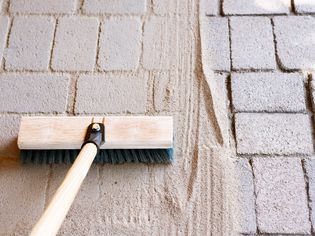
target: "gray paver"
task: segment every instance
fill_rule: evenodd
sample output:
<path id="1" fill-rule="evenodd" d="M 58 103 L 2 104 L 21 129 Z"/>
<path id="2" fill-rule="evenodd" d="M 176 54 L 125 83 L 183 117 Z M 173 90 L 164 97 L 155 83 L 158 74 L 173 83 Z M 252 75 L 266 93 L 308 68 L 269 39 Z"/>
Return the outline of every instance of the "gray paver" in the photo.
<path id="1" fill-rule="evenodd" d="M 7 51 L 6 59 L 5 64 L 5 68 L 9 70 L 34 70 L 39 71 L 48 70 L 51 49 L 53 40 L 54 26 L 55 24 L 53 18 L 49 17 L 37 16 L 20 16 L 14 18 L 9 39 L 9 47 Z"/>
<path id="2" fill-rule="evenodd" d="M 69 80 L 66 76 L 44 75 L 0 75 L 0 112 L 57 112 L 62 113 L 66 111 L 66 107 L 68 95 L 68 88 Z"/>
<path id="3" fill-rule="evenodd" d="M 3 54 L 7 39 L 7 36 L 9 28 L 9 17 L 7 16 L 0 16 L 0 65 L 2 64 L 2 60 Z"/>
<path id="4" fill-rule="evenodd" d="M 315 79 L 313 75 L 310 85 L 311 95 L 313 110 L 314 112 L 315 110 Z"/>
<path id="5" fill-rule="evenodd" d="M 219 4 L 220 4 L 219 0 L 203 0 L 204 2 L 205 14 L 209 16 L 212 15 L 218 15 L 219 13 Z"/>
<path id="6" fill-rule="evenodd" d="M 309 204 L 311 209 L 311 219 L 313 227 L 312 229 L 314 234 L 315 232 L 315 193 L 315 161 L 314 159 L 312 160 L 305 160 L 304 163 L 304 168 L 305 168 L 308 180 L 308 192 L 310 200 Z"/>
<path id="7" fill-rule="evenodd" d="M 76 105 L 75 109 L 76 113 L 116 113 L 120 112 L 141 113 L 145 112 L 146 108 L 147 92 L 147 78 L 142 76 L 132 77 L 126 77 L 118 76 L 114 77 L 82 76 L 79 79 L 77 92 Z"/>
<path id="8" fill-rule="evenodd" d="M 235 194 L 233 198 L 237 201 L 231 214 L 235 217 L 235 222 L 238 222 L 235 229 L 237 232 L 245 234 L 252 234 L 256 233 L 257 226 L 256 225 L 255 203 L 254 190 L 253 177 L 251 167 L 247 159 L 243 159 L 234 162 L 234 180 Z"/>
<path id="9" fill-rule="evenodd" d="M 139 64 L 141 52 L 141 40 L 142 36 L 141 29 L 141 23 L 140 18 L 131 19 L 127 18 L 121 19 L 106 20 L 102 25 L 100 40 L 99 65 L 102 70 L 136 70 Z"/>
<path id="10" fill-rule="evenodd" d="M 45 199 L 45 190 L 47 182 L 48 172 L 48 166 L 43 166 L 39 167 L 34 165 L 21 166 L 21 164 L 15 160 L 10 161 L 9 159 L 0 160 L 0 189 L 5 192 L 0 195 L 1 209 L 1 235 L 28 235 L 31 229 L 44 209 Z M 18 210 L 18 213 L 13 213 Z"/>
<path id="11" fill-rule="evenodd" d="M 86 17 L 65 17 L 60 19 L 59 19 L 55 38 L 55 42 L 53 52 L 52 63 L 52 67 L 54 70 L 69 71 L 86 71 L 93 70 L 95 66 L 96 60 L 97 43 L 99 22 L 96 18 Z"/>
<path id="12" fill-rule="evenodd" d="M 11 0 L 10 3 L 10 12 L 15 13 L 26 13 L 30 14 L 34 13 L 41 14 L 54 13 L 61 14 L 68 13 L 72 13 L 75 11 L 76 7 L 76 0 Z"/>
<path id="13" fill-rule="evenodd" d="M 275 17 L 274 22 L 278 56 L 282 67 L 285 69 L 315 69 L 315 34 L 313 33 L 315 26 L 315 19 L 310 16 L 291 16 L 289 17 Z"/>
<path id="14" fill-rule="evenodd" d="M 299 153 L 300 154 L 311 154 L 313 151 L 313 147 L 311 127 L 310 119 L 308 115 L 300 114 L 278 114 L 250 113 L 238 113 L 235 117 L 235 122 L 237 146 L 237 152 L 240 154 L 282 154 L 286 155 Z"/>
<path id="15" fill-rule="evenodd" d="M 261 15 L 266 14 L 288 14 L 290 10 L 291 3 L 290 0 L 265 0 L 261 1 L 245 0 L 224 0 L 223 3 L 223 8 L 224 14 L 229 15 L 252 15 L 257 14 Z"/>
<path id="16" fill-rule="evenodd" d="M 230 70 L 230 53 L 229 38 L 228 19 L 219 17 L 218 18 L 214 17 L 207 17 L 204 27 L 204 34 L 206 38 L 203 43 L 203 48 L 202 53 L 206 53 L 207 62 L 206 62 L 210 69 L 215 70 L 223 70 L 227 71 Z"/>
<path id="17" fill-rule="evenodd" d="M 231 30 L 231 37 L 232 59 L 232 67 L 235 69 L 275 69 L 276 67 L 275 53 L 273 37 L 272 26 L 269 18 L 263 17 L 232 17 L 230 22 Z"/>
<path id="18" fill-rule="evenodd" d="M 144 26 L 143 49 L 143 65 L 145 69 L 155 69 L 166 70 L 171 68 L 174 63 L 176 63 L 176 43 L 177 39 L 176 30 L 174 26 L 176 18 L 160 17 L 152 17 L 145 22 Z"/>
<path id="19" fill-rule="evenodd" d="M 18 133 L 20 120 L 19 115 L 0 115 L 0 156 L 2 155 L 8 157 L 17 157 L 19 152 L 18 149 L 16 139 Z"/>
<path id="20" fill-rule="evenodd" d="M 295 11 L 298 13 L 315 13 L 315 1 L 313 0 L 294 0 Z"/>
<path id="21" fill-rule="evenodd" d="M 84 13 L 99 14 L 103 14 L 107 13 L 114 14 L 125 14 L 123 13 L 132 14 L 141 14 L 145 13 L 147 6 L 147 0 L 85 0 L 84 2 L 83 9 Z"/>
<path id="22" fill-rule="evenodd" d="M 306 112 L 305 98 L 303 76 L 297 73 L 289 73 L 291 74 L 283 73 L 233 73 L 231 77 L 231 82 L 233 106 L 235 112 L 265 112 L 263 111 L 272 112 Z"/>
<path id="23" fill-rule="evenodd" d="M 258 230 L 262 233 L 298 234 L 310 234 L 311 226 L 309 219 L 309 215 L 305 183 L 301 160 L 296 158 L 274 158 L 268 157 L 266 158 L 256 158 L 253 160 L 253 164 L 256 198 Z"/>

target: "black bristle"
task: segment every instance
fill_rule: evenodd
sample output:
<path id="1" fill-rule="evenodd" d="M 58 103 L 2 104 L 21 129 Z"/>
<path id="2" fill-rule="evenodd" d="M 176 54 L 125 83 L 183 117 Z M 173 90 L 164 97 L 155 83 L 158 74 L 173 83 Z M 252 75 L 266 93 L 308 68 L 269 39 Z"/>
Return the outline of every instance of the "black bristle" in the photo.
<path id="1" fill-rule="evenodd" d="M 172 163 L 173 159 L 173 149 L 102 149 L 95 158 L 94 163 L 101 164 L 110 164 L 135 163 Z M 46 164 L 51 164 L 55 163 L 58 164 L 62 163 L 69 164 L 74 162 L 80 150 L 21 150 L 20 154 L 20 158 L 23 163 Z"/>

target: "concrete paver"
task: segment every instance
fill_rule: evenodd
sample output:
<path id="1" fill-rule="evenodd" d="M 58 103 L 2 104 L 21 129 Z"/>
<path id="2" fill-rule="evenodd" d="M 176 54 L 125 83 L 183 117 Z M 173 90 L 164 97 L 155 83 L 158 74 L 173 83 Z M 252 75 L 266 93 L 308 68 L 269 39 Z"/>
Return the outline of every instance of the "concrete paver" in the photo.
<path id="1" fill-rule="evenodd" d="M 237 204 L 235 204 L 235 208 L 231 214 L 236 218 L 235 222 L 238 222 L 236 229 L 237 232 L 244 234 L 254 234 L 257 228 L 256 221 L 255 204 L 254 187 L 252 170 L 248 160 L 244 159 L 239 160 L 235 161 L 234 166 L 235 191 L 235 195 L 233 196 L 236 200 Z"/>
<path id="2" fill-rule="evenodd" d="M 141 28 L 142 24 L 139 18 L 132 19 L 126 18 L 125 19 L 121 19 L 105 20 L 102 24 L 99 47 L 100 47 L 99 56 L 99 65 L 101 70 L 136 70 L 139 65 L 141 52 L 141 47 L 142 37 Z"/>
<path id="3" fill-rule="evenodd" d="M 96 62 L 97 41 L 98 35 L 98 30 L 99 24 L 98 19 L 94 18 L 86 17 L 64 17 L 59 19 L 56 31 L 55 42 L 53 51 L 52 62 L 52 67 L 54 70 L 67 71 L 89 71 L 94 69 Z"/>
<path id="4" fill-rule="evenodd" d="M 262 233 L 283 234 L 309 234 L 311 230 L 311 225 L 309 219 L 309 215 L 305 183 L 304 178 L 301 161 L 296 158 L 291 158 L 268 157 L 264 158 L 255 158 L 253 161 L 253 165 L 256 197 L 258 230 Z"/>
<path id="5" fill-rule="evenodd" d="M 45 191 L 48 175 L 48 167 L 44 166 L 40 167 L 36 166 L 22 166 L 17 160 L 11 159 L 2 159 L 0 161 L 0 187 L 6 194 L 0 194 L 1 210 L 0 217 L 1 215 L 1 227 L 0 231 L 2 235 L 7 235 L 11 234 L 20 235 L 27 235 L 39 216 L 40 212 L 43 212 L 45 201 Z M 15 214 L 12 212 L 19 212 Z"/>
<path id="6" fill-rule="evenodd" d="M 76 8 L 76 0 L 11 0 L 10 2 L 10 6 L 9 11 L 12 13 L 27 13 L 34 14 L 32 13 L 41 14 L 46 14 L 50 13 L 53 14 L 57 14 L 74 13 L 74 12 Z"/>
<path id="7" fill-rule="evenodd" d="M 253 15 L 258 14 L 256 15 L 273 14 L 288 14 L 290 10 L 291 5 L 290 0 L 266 0 L 262 1 L 246 0 L 224 0 L 223 3 L 223 8 L 224 14 L 229 15 Z"/>
<path id="8" fill-rule="evenodd" d="M 294 0 L 295 11 L 298 13 L 315 13 L 315 2 L 312 0 Z"/>
<path id="9" fill-rule="evenodd" d="M 34 76 L 30 75 L 9 75 L 0 75 L 0 112 L 44 112 L 48 113 L 51 112 L 64 113 L 66 109 L 68 94 L 69 78 L 65 76 L 43 75 Z"/>
<path id="10" fill-rule="evenodd" d="M 265 17 L 232 17 L 230 22 L 231 30 L 231 39 L 232 61 L 232 65 L 233 69 L 276 69 L 275 51 L 274 47 L 273 38 L 272 26 L 269 18 Z"/>
<path id="11" fill-rule="evenodd" d="M 304 160 L 304 168 L 305 168 L 308 181 L 307 183 L 308 185 L 308 193 L 310 200 L 309 205 L 311 210 L 311 214 L 310 216 L 312 223 L 313 227 L 312 228 L 314 234 L 315 230 L 315 189 L 315 160 L 313 159 L 311 160 Z"/>
<path id="12" fill-rule="evenodd" d="M 170 69 L 176 60 L 176 44 L 177 38 L 174 25 L 174 18 L 162 17 L 152 17 L 144 24 L 143 49 L 143 65 L 145 69 L 167 70 Z"/>
<path id="13" fill-rule="evenodd" d="M 235 112 L 306 112 L 305 96 L 303 76 L 297 73 L 289 73 L 291 74 L 283 73 L 233 73 L 231 79 L 231 83 L 233 106 Z"/>
<path id="14" fill-rule="evenodd" d="M 113 77 L 93 76 L 83 76 L 85 75 L 79 77 L 78 84 L 77 97 L 75 110 L 77 114 L 88 113 L 124 113 L 128 112 L 133 113 L 143 113 L 146 111 L 147 89 L 147 78 L 143 76 L 132 77 L 126 76 L 128 77 L 117 76 Z"/>
<path id="15" fill-rule="evenodd" d="M 288 17 L 274 17 L 274 26 L 275 32 L 278 57 L 283 68 L 289 70 L 293 70 L 304 69 L 306 70 L 315 68 L 315 34 L 312 32 L 315 27 L 315 19 L 310 16 L 292 16 Z"/>
<path id="16" fill-rule="evenodd" d="M 216 17 L 209 17 L 205 20 L 207 20 L 205 29 L 206 29 L 205 36 L 206 34 L 207 39 L 203 47 L 203 52 L 208 58 L 208 64 L 210 69 L 214 70 L 218 70 L 229 71 L 231 62 L 230 61 L 230 53 L 228 19 L 224 18 Z"/>
<path id="17" fill-rule="evenodd" d="M 51 48 L 52 46 L 55 23 L 53 17 L 35 16 L 20 16 L 14 18 L 9 39 L 9 45 L 5 59 L 5 68 L 9 70 L 22 70 L 43 71 L 48 70 L 50 57 Z"/>
<path id="18" fill-rule="evenodd" d="M 0 65 L 2 65 L 2 61 L 4 49 L 6 44 L 8 31 L 9 29 L 9 17 L 7 16 L 0 16 Z"/>
<path id="19" fill-rule="evenodd" d="M 281 154 L 285 155 L 294 154 L 311 154 L 313 151 L 312 135 L 310 118 L 306 115 L 302 114 L 275 114 L 253 113 L 238 113 L 235 117 L 236 138 L 237 144 L 237 152 L 240 154 Z"/>
<path id="20" fill-rule="evenodd" d="M 95 14 L 103 14 L 107 13 L 112 14 L 142 14 L 146 12 L 147 6 L 147 0 L 86 0 L 85 2 L 84 0 L 83 8 L 82 8 L 84 13 Z"/>
<path id="21" fill-rule="evenodd" d="M 17 141 L 16 138 L 18 133 L 19 127 L 20 117 L 19 115 L 15 115 L 9 114 L 11 115 L 0 115 L 0 156 L 15 157 L 19 153 L 17 145 Z"/>

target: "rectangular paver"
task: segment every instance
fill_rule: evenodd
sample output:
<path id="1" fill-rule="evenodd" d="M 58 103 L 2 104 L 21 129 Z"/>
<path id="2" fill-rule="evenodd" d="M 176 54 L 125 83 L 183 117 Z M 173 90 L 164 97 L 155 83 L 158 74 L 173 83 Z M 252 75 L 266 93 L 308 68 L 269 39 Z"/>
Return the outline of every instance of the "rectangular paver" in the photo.
<path id="1" fill-rule="evenodd" d="M 304 177 L 301 160 L 296 158 L 269 158 L 256 158 L 253 160 L 253 164 L 256 198 L 256 207 L 258 228 L 259 232 L 264 233 L 293 234 L 310 234 L 311 226 L 309 219 L 308 205 Z"/>
<path id="2" fill-rule="evenodd" d="M 311 91 L 311 97 L 312 101 L 313 111 L 315 111 L 315 80 L 314 75 L 312 75 L 312 79 L 310 83 L 310 88 L 309 88 Z"/>
<path id="3" fill-rule="evenodd" d="M 232 59 L 232 65 L 233 69 L 276 69 L 275 51 L 272 28 L 271 22 L 269 18 L 263 17 L 232 17 L 230 22 L 231 30 L 231 37 Z"/>
<path id="4" fill-rule="evenodd" d="M 315 232 L 315 160 L 313 159 L 311 160 L 305 160 L 304 163 L 304 167 L 306 171 L 308 182 L 308 193 L 310 200 L 309 205 L 311 209 L 311 219 L 313 227 L 312 228 L 314 234 Z"/>
<path id="5" fill-rule="evenodd" d="M 276 37 L 276 41 L 278 56 L 282 67 L 289 70 L 296 69 L 315 69 L 315 36 L 314 32 L 315 24 L 315 19 L 310 16 L 291 16 L 289 17 L 275 17 L 274 22 L 275 33 Z"/>
<path id="6" fill-rule="evenodd" d="M 55 41 L 53 52 L 52 63 L 52 68 L 57 71 L 89 71 L 94 69 L 96 62 L 96 57 L 98 34 L 98 30 L 99 24 L 98 19 L 94 18 L 86 17 L 65 17 L 59 19 L 57 28 L 56 32 Z"/>
<path id="7" fill-rule="evenodd" d="M 140 18 L 131 19 L 129 18 L 125 18 L 123 19 L 114 19 L 106 20 L 102 24 L 99 47 L 100 47 L 98 64 L 102 70 L 136 70 L 139 64 L 141 52 L 141 43 L 142 39 L 141 24 Z"/>
<path id="8" fill-rule="evenodd" d="M 65 76 L 43 75 L 0 75 L 0 112 L 57 112 L 61 113 L 65 112 L 67 103 L 69 79 Z"/>
<path id="9" fill-rule="evenodd" d="M 50 55 L 52 45 L 55 23 L 54 19 L 52 17 L 36 16 L 20 16 L 14 18 L 9 39 L 9 45 L 6 56 L 5 64 L 5 68 L 9 70 L 32 70 L 39 71 L 48 70 L 49 65 Z"/>
<path id="10" fill-rule="evenodd" d="M 2 155 L 6 157 L 17 157 L 19 153 L 19 151 L 17 145 L 17 141 L 16 139 L 18 134 L 20 118 L 18 115 L 0 115 L 0 156 Z"/>
<path id="11" fill-rule="evenodd" d="M 147 0 L 85 0 L 84 3 L 83 7 L 83 11 L 84 13 L 97 14 L 103 14 L 107 13 L 112 14 L 142 14 L 146 12 L 147 4 Z"/>
<path id="12" fill-rule="evenodd" d="M 300 14 L 307 13 L 315 13 L 315 1 L 313 0 L 294 0 L 295 11 L 298 13 L 302 13 Z"/>
<path id="13" fill-rule="evenodd" d="M 233 209 L 231 214 L 234 218 L 234 222 L 236 223 L 235 227 L 235 231 L 244 234 L 255 234 L 257 228 L 256 224 L 255 203 L 253 176 L 251 167 L 247 159 L 236 160 L 233 164 L 234 168 L 232 172 L 233 174 L 233 180 L 231 180 L 231 185 L 234 189 L 232 190 L 234 195 L 233 198 Z"/>
<path id="14" fill-rule="evenodd" d="M 188 5 L 187 2 L 188 1 L 178 1 L 160 0 L 154 0 L 152 1 L 153 5 L 153 11 L 158 15 L 164 15 L 177 14 L 181 14 L 186 10 Z"/>
<path id="15" fill-rule="evenodd" d="M 170 69 L 172 65 L 176 62 L 176 46 L 177 38 L 176 29 L 174 24 L 176 19 L 175 18 L 161 17 L 152 17 L 146 21 L 144 25 L 143 51 L 143 65 L 145 69 L 158 69 L 165 70 Z"/>
<path id="16" fill-rule="evenodd" d="M 265 112 L 263 111 L 272 112 L 306 112 L 305 96 L 304 87 L 303 76 L 297 73 L 233 73 L 231 77 L 231 82 L 233 106 L 235 112 Z"/>
<path id="17" fill-rule="evenodd" d="M 293 154 L 311 154 L 313 151 L 312 135 L 310 118 L 306 115 L 302 114 L 275 114 L 253 113 L 238 113 L 235 117 L 235 123 L 237 146 L 237 152 L 240 154 L 286 154 L 284 155 Z"/>
<path id="18" fill-rule="evenodd" d="M 219 14 L 220 2 L 219 0 L 203 0 L 203 9 L 201 10 L 204 10 L 206 15 L 209 16 L 217 15 Z"/>
<path id="19" fill-rule="evenodd" d="M 81 76 L 78 81 L 78 85 L 75 112 L 78 113 L 119 113 L 123 112 L 138 113 L 142 113 L 146 111 L 147 89 L 147 78 L 139 76 L 135 77 L 109 77 L 87 76 Z"/>
<path id="20" fill-rule="evenodd" d="M 9 17 L 7 16 L 0 16 L 0 66 L 2 63 L 2 61 L 4 49 L 6 45 L 7 40 L 7 36 L 9 28 Z"/>
<path id="21" fill-rule="evenodd" d="M 16 160 L 0 159 L 0 185 L 1 193 L 0 197 L 1 207 L 1 235 L 28 235 L 44 209 L 45 199 L 45 193 L 48 175 L 48 166 L 27 165 L 23 166 Z"/>
<path id="22" fill-rule="evenodd" d="M 228 19 L 226 18 L 206 17 L 208 18 L 204 18 L 204 24 L 202 24 L 202 33 L 205 38 L 202 42 L 202 53 L 204 53 L 205 62 L 210 69 L 215 70 L 221 70 L 230 71 L 230 53 L 229 38 Z"/>
<path id="23" fill-rule="evenodd" d="M 52 14 L 56 13 L 57 14 L 72 13 L 75 11 L 77 2 L 76 0 L 11 0 L 10 3 L 10 7 L 9 12 L 13 13 L 42 14 L 46 14 L 50 13 Z"/>
<path id="24" fill-rule="evenodd" d="M 290 0 L 265 0 L 261 1 L 247 0 L 224 0 L 223 3 L 223 8 L 224 14 L 229 15 L 257 15 L 272 14 L 287 14 L 290 12 L 290 8 L 291 4 Z"/>

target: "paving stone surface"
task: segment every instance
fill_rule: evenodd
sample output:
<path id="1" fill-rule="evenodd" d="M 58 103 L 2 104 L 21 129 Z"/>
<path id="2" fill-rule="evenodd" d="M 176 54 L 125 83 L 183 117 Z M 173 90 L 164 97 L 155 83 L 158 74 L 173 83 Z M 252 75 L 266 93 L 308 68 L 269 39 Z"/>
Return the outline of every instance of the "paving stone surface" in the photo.
<path id="1" fill-rule="evenodd" d="M 229 71 L 231 62 L 230 61 L 229 31 L 228 24 L 228 19 L 219 17 L 208 17 L 206 23 L 205 32 L 207 39 L 203 46 L 203 53 L 206 54 L 209 61 L 207 62 L 209 67 L 213 70 L 218 70 Z"/>
<path id="2" fill-rule="evenodd" d="M 285 155 L 294 154 L 311 154 L 313 151 L 312 135 L 310 118 L 306 115 L 302 114 L 275 114 L 253 113 L 239 113 L 235 115 L 235 123 L 237 147 L 237 152 L 240 154 L 281 154 Z"/>
<path id="3" fill-rule="evenodd" d="M 56 33 L 52 59 L 52 67 L 54 70 L 67 71 L 86 71 L 93 70 L 95 66 L 96 60 L 97 42 L 99 22 L 96 18 L 84 17 L 65 17 L 59 19 L 57 28 Z"/>
<path id="4" fill-rule="evenodd" d="M 9 17 L 7 16 L 0 16 L 0 65 L 2 64 L 3 56 L 4 49 L 6 44 L 8 31 L 9 29 Z"/>
<path id="5" fill-rule="evenodd" d="M 102 25 L 100 39 L 99 63 L 100 69 L 109 71 L 114 70 L 136 70 L 139 65 L 141 53 L 142 34 L 141 29 L 142 24 L 139 17 L 131 20 L 128 18 L 123 19 L 105 20 Z"/>
<path id="6" fill-rule="evenodd" d="M 309 88 L 311 93 L 312 105 L 313 111 L 315 111 L 315 79 L 312 75 L 312 80 L 311 80 Z"/>
<path id="7" fill-rule="evenodd" d="M 147 0 L 85 0 L 83 6 L 83 11 L 84 13 L 97 14 L 103 14 L 107 13 L 112 14 L 142 14 L 146 12 L 147 6 Z"/>
<path id="8" fill-rule="evenodd" d="M 294 0 L 295 11 L 298 13 L 315 13 L 315 1 L 311 0 Z"/>
<path id="9" fill-rule="evenodd" d="M 5 68 L 9 70 L 22 70 L 43 71 L 48 70 L 51 50 L 52 47 L 55 22 L 53 18 L 44 16 L 19 16 L 14 18 L 9 39 L 9 45 L 5 59 Z"/>
<path id="10" fill-rule="evenodd" d="M 232 65 L 233 69 L 239 70 L 240 69 L 276 69 L 275 51 L 273 37 L 272 26 L 269 18 L 265 17 L 232 17 L 230 21 L 231 31 Z"/>
<path id="11" fill-rule="evenodd" d="M 237 204 L 235 204 L 235 208 L 233 211 L 232 215 L 236 218 L 238 223 L 236 231 L 240 233 L 247 234 L 255 234 L 257 227 L 256 223 L 255 204 L 254 187 L 252 170 L 248 160 L 244 159 L 234 161 L 234 167 L 235 193 L 234 197 L 236 200 Z"/>
<path id="12" fill-rule="evenodd" d="M 78 79 L 78 86 L 76 104 L 75 110 L 77 114 L 88 113 L 124 113 L 128 112 L 133 113 L 143 113 L 146 111 L 147 89 L 147 80 L 145 76 L 127 77 L 118 76 L 114 77 L 94 76 L 83 76 Z"/>
<path id="13" fill-rule="evenodd" d="M 281 65 L 285 69 L 289 70 L 308 69 L 314 69 L 315 67 L 314 60 L 315 62 L 315 35 L 313 31 L 315 27 L 315 19 L 310 16 L 294 16 L 286 17 L 274 17 L 274 26 L 276 38 L 276 42 L 278 55 Z"/>
<path id="14" fill-rule="evenodd" d="M 3 155 L 10 157 L 15 157 L 19 153 L 17 145 L 17 136 L 19 128 L 20 117 L 19 115 L 15 115 L 9 114 L 11 115 L 0 115 L 0 156 Z"/>
<path id="15" fill-rule="evenodd" d="M 5 189 L 5 194 L 0 194 L 1 210 L 1 235 L 9 235 L 5 232 L 14 232 L 15 235 L 27 235 L 36 221 L 42 211 L 43 211 L 45 202 L 45 190 L 47 182 L 48 172 L 48 166 L 39 167 L 34 165 L 30 166 L 23 166 L 16 160 L 10 160 L 1 158 L 0 161 L 0 187 L 3 192 Z M 12 214 L 12 211 L 18 211 L 18 214 Z"/>
<path id="16" fill-rule="evenodd" d="M 154 0 L 152 1 L 153 7 L 153 11 L 155 14 L 164 16 L 171 15 L 179 15 L 187 6 L 187 2 L 185 1 L 178 1 L 160 0 Z"/>
<path id="17" fill-rule="evenodd" d="M 283 73 L 233 73 L 231 77 L 231 83 L 233 106 L 235 112 L 306 112 L 305 96 L 303 76 L 297 73 L 289 73 L 291 74 Z"/>
<path id="18" fill-rule="evenodd" d="M 74 13 L 77 4 L 76 0 L 11 0 L 10 3 L 10 9 L 9 9 L 11 13 L 28 13 L 33 14 L 31 13 L 41 14 L 50 13 L 55 14 Z"/>
<path id="19" fill-rule="evenodd" d="M 315 160 L 313 159 L 311 160 L 304 160 L 304 169 L 305 167 L 308 183 L 307 181 L 308 187 L 308 193 L 310 200 L 309 204 L 311 211 L 311 215 L 310 215 L 312 223 L 312 230 L 314 234 L 315 232 L 315 191 Z"/>
<path id="20" fill-rule="evenodd" d="M 177 38 L 174 26 L 174 18 L 158 17 L 152 17 L 144 24 L 143 47 L 143 65 L 145 69 L 155 69 L 166 70 L 170 69 L 176 60 L 176 44 Z"/>
<path id="21" fill-rule="evenodd" d="M 28 75 L 0 75 L 0 112 L 38 112 L 49 113 L 51 112 L 64 113 L 66 109 L 68 94 L 68 90 L 69 78 L 65 76 L 41 75 L 36 76 Z"/>
<path id="22" fill-rule="evenodd" d="M 285 234 L 309 234 L 311 230 L 311 224 L 309 220 L 309 215 L 307 197 L 303 171 L 302 167 L 301 160 L 297 158 L 278 158 L 267 157 L 265 158 L 256 158 L 253 160 L 253 164 L 256 198 L 256 206 L 258 229 L 260 233 Z"/>
<path id="23" fill-rule="evenodd" d="M 290 0 L 266 0 L 262 1 L 246 0 L 224 0 L 223 3 L 223 8 L 224 14 L 229 15 L 254 15 L 275 14 L 288 14 L 290 10 L 291 4 Z"/>

